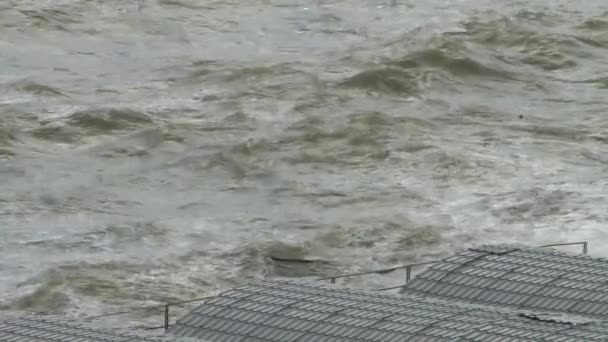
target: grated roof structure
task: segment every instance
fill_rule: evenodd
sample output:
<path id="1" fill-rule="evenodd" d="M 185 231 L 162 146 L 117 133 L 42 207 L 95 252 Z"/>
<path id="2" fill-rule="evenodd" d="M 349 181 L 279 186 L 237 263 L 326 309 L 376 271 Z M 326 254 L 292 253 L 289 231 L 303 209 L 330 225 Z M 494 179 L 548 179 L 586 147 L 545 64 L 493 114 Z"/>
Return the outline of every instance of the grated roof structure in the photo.
<path id="1" fill-rule="evenodd" d="M 406 296 L 391 295 L 293 282 L 257 282 L 227 291 L 201 305 L 179 320 L 168 332 L 173 335 L 208 339 L 219 342 L 257 342 L 270 341 L 293 342 L 400 341 L 482 341 L 487 342 L 504 341 L 608 341 L 608 323 L 580 317 L 514 311 L 509 309 L 459 303 L 410 295 Z"/>
<path id="2" fill-rule="evenodd" d="M 191 339 L 172 337 L 169 338 L 165 337 L 153 338 L 140 336 L 132 334 L 125 334 L 113 332 L 105 330 L 91 328 L 84 325 L 73 322 L 69 322 L 40 318 L 19 318 L 14 320 L 4 321 L 0 321 L 0 342 L 98 342 L 181 342 L 192 341 Z"/>
<path id="3" fill-rule="evenodd" d="M 608 260 L 601 258 L 593 258 L 586 255 L 571 255 L 547 248 L 536 248 L 514 245 L 499 245 L 474 248 L 445 259 L 422 272 L 405 287 L 404 292 L 407 293 L 456 301 L 527 310 L 556 312 L 584 316 L 599 319 L 608 319 Z"/>

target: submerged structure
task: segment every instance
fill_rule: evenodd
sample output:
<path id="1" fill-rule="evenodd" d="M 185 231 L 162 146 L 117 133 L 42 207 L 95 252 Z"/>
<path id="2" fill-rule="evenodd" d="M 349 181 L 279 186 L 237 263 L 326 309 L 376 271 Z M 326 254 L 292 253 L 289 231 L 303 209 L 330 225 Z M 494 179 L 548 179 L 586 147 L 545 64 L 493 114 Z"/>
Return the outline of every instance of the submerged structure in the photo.
<path id="1" fill-rule="evenodd" d="M 472 248 L 437 262 L 403 286 L 399 294 L 388 294 L 375 291 L 354 290 L 319 282 L 265 281 L 255 282 L 229 290 L 206 300 L 169 327 L 166 315 L 167 332 L 162 338 L 167 341 L 245 342 L 362 341 L 373 342 L 388 341 L 608 341 L 608 260 L 581 255 L 569 255 L 552 249 L 514 245 L 498 245 Z M 160 341 L 154 338 L 121 335 L 75 324 L 25 318 L 0 324 L 0 342 L 69 341 Z"/>
<path id="2" fill-rule="evenodd" d="M 168 332 L 178 336 L 197 337 L 219 342 L 254 341 L 324 341 L 328 342 L 365 341 L 560 341 L 608 341 L 608 322 L 583 317 L 546 313 L 522 311 L 426 298 L 413 295 L 399 296 L 344 289 L 339 289 L 303 283 L 285 282 L 259 282 L 234 289 L 222 294 L 197 308 L 178 321 Z"/>

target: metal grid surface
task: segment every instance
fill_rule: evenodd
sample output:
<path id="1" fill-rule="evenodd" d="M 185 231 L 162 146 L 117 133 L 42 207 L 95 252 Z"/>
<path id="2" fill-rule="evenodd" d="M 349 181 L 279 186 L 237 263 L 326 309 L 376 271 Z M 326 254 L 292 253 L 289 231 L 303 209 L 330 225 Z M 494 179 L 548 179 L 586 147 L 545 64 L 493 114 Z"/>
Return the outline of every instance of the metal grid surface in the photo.
<path id="1" fill-rule="evenodd" d="M 271 341 L 293 342 L 322 341 L 487 341 L 582 341 L 608 341 L 608 323 L 567 316 L 558 317 L 519 313 L 512 310 L 452 302 L 415 296 L 398 296 L 335 288 L 296 282 L 257 282 L 228 291 L 198 307 L 181 319 L 169 330 L 170 334 L 187 337 L 204 338 L 219 342 Z"/>
<path id="2" fill-rule="evenodd" d="M 584 255 L 569 255 L 552 249 L 517 246 L 501 245 L 473 248 L 435 264 L 420 274 L 405 287 L 404 292 L 407 293 L 465 302 L 527 310 L 557 312 L 603 319 L 608 319 L 608 260 L 601 258 L 594 258 Z"/>
<path id="3" fill-rule="evenodd" d="M 80 324 L 40 318 L 20 318 L 7 321 L 0 321 L 0 342 L 7 342 L 102 342 L 174 342 L 185 341 L 186 339 L 173 337 L 169 338 L 164 337 L 160 338 L 148 338 L 131 334 L 121 334 L 104 330 L 90 328 Z"/>

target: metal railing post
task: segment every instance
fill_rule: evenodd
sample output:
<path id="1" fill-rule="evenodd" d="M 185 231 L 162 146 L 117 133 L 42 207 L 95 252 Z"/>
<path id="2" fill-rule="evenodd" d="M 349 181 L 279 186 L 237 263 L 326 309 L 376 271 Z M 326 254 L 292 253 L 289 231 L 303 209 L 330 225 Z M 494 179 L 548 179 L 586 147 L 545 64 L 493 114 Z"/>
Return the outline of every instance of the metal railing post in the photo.
<path id="1" fill-rule="evenodd" d="M 406 269 L 406 284 L 408 284 L 410 282 L 411 278 L 411 272 L 412 266 L 407 266 Z"/>
<path id="2" fill-rule="evenodd" d="M 586 254 L 587 254 L 588 250 L 588 242 L 583 242 L 583 252 L 581 253 Z"/>
<path id="3" fill-rule="evenodd" d="M 330 281 L 331 281 L 332 284 L 335 284 L 336 282 L 336 278 L 334 277 L 332 277 Z"/>
<path id="4" fill-rule="evenodd" d="M 170 304 L 166 304 L 164 308 L 164 327 L 165 333 L 168 331 L 169 327 L 169 312 Z"/>

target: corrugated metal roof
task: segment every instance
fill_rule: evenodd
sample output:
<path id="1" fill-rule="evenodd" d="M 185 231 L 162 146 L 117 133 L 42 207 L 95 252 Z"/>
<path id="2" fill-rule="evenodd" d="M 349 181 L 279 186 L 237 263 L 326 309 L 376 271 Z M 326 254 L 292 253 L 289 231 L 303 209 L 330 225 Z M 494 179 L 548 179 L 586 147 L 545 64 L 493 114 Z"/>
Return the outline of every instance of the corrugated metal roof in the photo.
<path id="1" fill-rule="evenodd" d="M 0 321 L 0 342 L 7 342 L 99 342 L 182 342 L 191 341 L 191 339 L 164 336 L 157 338 L 144 337 L 132 334 L 126 334 L 113 332 L 101 329 L 92 328 L 80 323 L 60 321 L 55 319 L 37 318 L 21 318 L 5 321 Z"/>
<path id="2" fill-rule="evenodd" d="M 317 341 L 387 341 L 485 341 L 608 341 L 608 323 L 567 316 L 551 316 L 515 311 L 509 309 L 459 303 L 410 295 L 406 296 L 391 295 L 295 282 L 258 282 L 230 290 L 198 307 L 181 319 L 168 332 L 178 336 L 205 338 L 220 342 L 269 341 L 294 342 Z"/>
<path id="3" fill-rule="evenodd" d="M 608 319 L 608 260 L 601 258 L 594 258 L 584 255 L 571 255 L 547 248 L 536 248 L 514 245 L 499 245 L 473 248 L 448 258 L 430 267 L 420 274 L 406 286 L 405 292 L 420 295 L 465 302 L 536 311 L 545 311 L 565 313 L 603 319 Z"/>

